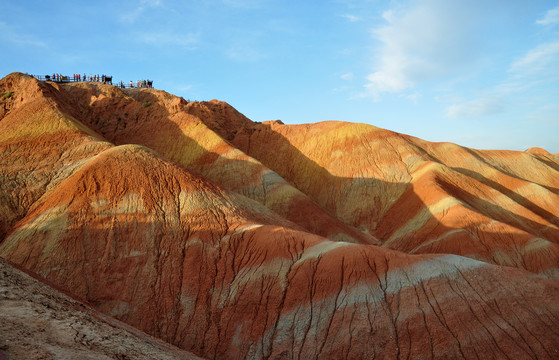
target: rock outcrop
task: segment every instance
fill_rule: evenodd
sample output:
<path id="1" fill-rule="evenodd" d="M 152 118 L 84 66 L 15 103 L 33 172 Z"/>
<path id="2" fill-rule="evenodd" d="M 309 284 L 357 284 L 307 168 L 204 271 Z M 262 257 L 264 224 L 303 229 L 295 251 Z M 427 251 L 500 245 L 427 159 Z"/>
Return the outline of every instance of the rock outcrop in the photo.
<path id="1" fill-rule="evenodd" d="M 121 90 L 108 85 L 88 83 L 57 85 L 14 74 L 0 81 L 0 91 L 13 91 L 14 96 L 5 104 L 0 125 L 1 214 L 3 234 L 0 255 L 90 302 L 104 313 L 199 356 L 211 358 L 477 358 L 554 358 L 559 356 L 558 250 L 559 166 L 553 156 L 542 152 L 479 151 L 450 144 L 437 144 L 366 125 L 335 122 L 295 126 L 284 125 L 279 122 L 253 123 L 224 102 L 190 103 L 161 91 L 150 89 Z"/>

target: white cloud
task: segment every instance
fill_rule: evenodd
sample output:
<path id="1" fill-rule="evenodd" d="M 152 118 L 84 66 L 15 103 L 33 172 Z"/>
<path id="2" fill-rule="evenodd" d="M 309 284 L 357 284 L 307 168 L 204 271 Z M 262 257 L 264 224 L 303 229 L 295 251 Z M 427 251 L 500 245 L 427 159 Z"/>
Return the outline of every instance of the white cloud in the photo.
<path id="1" fill-rule="evenodd" d="M 547 12 L 543 18 L 536 21 L 536 24 L 544 26 L 553 26 L 559 24 L 559 7 L 557 7 L 547 11 Z"/>
<path id="2" fill-rule="evenodd" d="M 533 73 L 548 69 L 552 66 L 554 67 L 559 65 L 559 41 L 543 43 L 529 51 L 520 59 L 511 64 L 509 71 L 513 73 L 520 74 Z"/>
<path id="3" fill-rule="evenodd" d="M 448 117 L 456 119 L 482 116 L 495 114 L 503 111 L 503 106 L 500 98 L 492 96 L 490 97 L 481 98 L 460 104 L 456 104 L 451 106 L 447 108 L 446 115 Z"/>
<path id="4" fill-rule="evenodd" d="M 396 21 L 397 21 L 394 10 L 388 10 L 382 13 L 382 18 L 389 23 L 393 23 Z"/>
<path id="5" fill-rule="evenodd" d="M 253 9 L 262 8 L 260 7 L 265 7 L 269 1 L 270 0 L 221 0 L 224 5 L 236 8 Z"/>
<path id="6" fill-rule="evenodd" d="M 8 40 L 9 41 L 15 44 L 23 46 L 32 46 L 37 47 L 44 48 L 48 47 L 47 43 L 34 37 L 30 35 L 24 34 L 12 34 Z"/>
<path id="7" fill-rule="evenodd" d="M 543 105 L 538 108 L 534 109 L 531 113 L 528 114 L 527 118 L 530 122 L 534 123 L 555 124 L 559 125 L 559 104 L 547 104 Z"/>
<path id="8" fill-rule="evenodd" d="M 362 21 L 362 19 L 361 17 L 349 14 L 340 15 L 348 20 L 348 21 L 353 22 L 357 22 Z"/>
<path id="9" fill-rule="evenodd" d="M 127 13 L 126 13 L 120 17 L 121 21 L 129 23 L 133 23 L 147 10 L 160 7 L 163 5 L 162 0 L 140 0 L 135 8 Z"/>
<path id="10" fill-rule="evenodd" d="M 474 6 L 469 6 L 470 2 L 454 0 L 427 0 L 419 2 L 411 2 L 408 7 L 392 9 L 384 12 L 382 16 L 387 24 L 373 30 L 373 35 L 381 44 L 378 58 L 375 65 L 376 71 L 367 76 L 368 82 L 366 88 L 377 101 L 382 93 L 398 93 L 414 87 L 419 82 L 437 79 L 445 75 L 456 73 L 476 55 L 476 38 L 476 28 L 479 16 L 479 9 Z"/>
<path id="11" fill-rule="evenodd" d="M 410 100 L 413 104 L 417 104 L 418 101 L 421 97 L 421 95 L 417 93 L 413 93 L 406 96 L 406 98 Z"/>
<path id="12" fill-rule="evenodd" d="M 154 45 L 160 45 L 164 46 L 173 45 L 182 47 L 190 50 L 194 49 L 199 37 L 198 34 L 191 33 L 182 35 L 183 34 L 165 33 L 146 33 L 139 36 L 140 41 L 147 44 Z"/>
<path id="13" fill-rule="evenodd" d="M 270 56 L 268 47 L 261 31 L 252 29 L 250 30 L 239 30 L 231 31 L 227 40 L 226 39 L 227 44 L 223 46 L 225 54 L 229 59 L 237 62 L 248 63 L 255 63 L 267 58 Z"/>
<path id="14" fill-rule="evenodd" d="M 353 80 L 354 76 L 355 75 L 351 72 L 344 74 L 339 77 L 343 80 L 349 81 Z"/>
<path id="15" fill-rule="evenodd" d="M 239 42 L 235 43 L 227 50 L 226 55 L 232 60 L 240 62 L 254 63 L 264 59 L 268 57 L 267 53 L 262 52 L 253 46 L 246 43 Z"/>
<path id="16" fill-rule="evenodd" d="M 16 31 L 13 27 L 10 26 L 6 23 L 0 21 L 0 31 L 3 35 L 2 38 L 6 41 L 19 46 L 32 46 L 36 47 L 45 48 L 49 45 L 45 42 L 32 35 Z"/>
<path id="17" fill-rule="evenodd" d="M 351 89 L 349 88 L 351 87 L 345 86 L 340 86 L 342 87 L 337 87 L 333 89 L 332 88 L 332 93 L 340 93 L 345 92 Z"/>
<path id="18" fill-rule="evenodd" d="M 182 92 L 191 91 L 189 90 L 193 89 L 193 85 L 183 85 L 176 87 L 176 89 Z"/>
<path id="19" fill-rule="evenodd" d="M 538 113 L 539 118 L 557 119 L 556 107 L 549 107 L 556 102 L 552 95 L 541 86 L 546 83 L 555 83 L 559 78 L 559 41 L 555 41 L 541 44 L 529 50 L 519 59 L 511 63 L 508 69 L 510 76 L 485 91 L 494 95 L 453 105 L 447 108 L 446 113 L 447 117 L 458 119 L 461 118 L 476 117 L 495 114 L 503 111 L 502 98 L 516 99 L 512 102 L 519 102 L 536 101 L 529 105 L 533 107 L 538 106 L 543 109 L 548 109 L 542 115 Z"/>

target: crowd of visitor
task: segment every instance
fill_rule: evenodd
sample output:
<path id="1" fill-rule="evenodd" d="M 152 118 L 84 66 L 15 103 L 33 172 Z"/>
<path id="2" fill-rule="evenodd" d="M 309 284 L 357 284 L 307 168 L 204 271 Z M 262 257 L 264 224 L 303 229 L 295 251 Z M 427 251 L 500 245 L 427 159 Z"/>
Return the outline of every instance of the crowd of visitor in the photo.
<path id="1" fill-rule="evenodd" d="M 101 82 L 106 83 L 113 84 L 112 80 L 112 76 L 103 75 L 95 74 L 89 74 L 89 77 L 85 72 L 83 75 L 79 73 L 68 76 L 56 73 L 51 74 L 53 75 L 31 75 L 39 80 L 44 81 L 67 82 L 88 82 Z M 116 86 L 123 88 L 153 88 L 153 80 L 137 80 L 136 83 L 132 82 L 126 83 L 122 81 L 116 83 Z"/>
<path id="2" fill-rule="evenodd" d="M 137 80 L 135 84 L 131 81 L 127 84 L 126 84 L 122 81 L 120 81 L 117 85 L 118 87 L 125 88 L 127 87 L 132 88 L 136 87 L 137 88 L 152 88 L 153 86 L 153 81 L 151 80 Z"/>

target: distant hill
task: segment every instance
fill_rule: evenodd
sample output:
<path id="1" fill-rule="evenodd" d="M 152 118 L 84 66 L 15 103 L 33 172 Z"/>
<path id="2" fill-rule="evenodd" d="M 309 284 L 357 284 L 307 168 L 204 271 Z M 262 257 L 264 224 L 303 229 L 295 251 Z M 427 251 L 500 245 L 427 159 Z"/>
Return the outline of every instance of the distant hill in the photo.
<path id="1" fill-rule="evenodd" d="M 98 83 L 51 84 L 14 72 L 0 81 L 0 108 L 0 256 L 39 275 L 98 308 L 102 312 L 183 349 L 206 358 L 473 358 L 477 357 L 554 358 L 559 349 L 559 227 L 559 163 L 556 155 L 532 148 L 525 152 L 475 150 L 448 143 L 433 143 L 363 124 L 328 122 L 305 125 L 285 125 L 278 121 L 255 123 L 222 101 L 191 102 L 156 89 L 122 89 Z"/>

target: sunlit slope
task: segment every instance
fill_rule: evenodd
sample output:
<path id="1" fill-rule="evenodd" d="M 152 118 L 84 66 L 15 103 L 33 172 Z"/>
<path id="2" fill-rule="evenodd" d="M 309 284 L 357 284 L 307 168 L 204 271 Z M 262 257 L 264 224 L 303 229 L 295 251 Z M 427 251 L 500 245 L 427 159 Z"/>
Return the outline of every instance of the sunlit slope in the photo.
<path id="1" fill-rule="evenodd" d="M 288 227 L 292 225 L 257 203 L 246 201 L 238 195 L 230 195 L 214 185 L 159 157 L 148 149 L 135 145 L 128 145 L 111 148 L 97 155 L 35 203 L 30 212 L 12 230 L 1 246 L 0 254 L 60 284 L 64 284 L 74 293 L 91 301 L 109 314 L 129 313 L 128 307 L 147 315 L 149 309 L 140 308 L 150 302 L 137 291 L 136 286 L 142 287 L 145 296 L 154 296 L 147 279 L 159 277 L 160 266 L 169 266 L 168 272 L 173 272 L 178 264 L 173 256 L 181 257 L 187 240 L 191 237 L 203 237 L 212 242 L 245 223 L 266 223 Z M 105 305 L 104 298 L 125 297 L 131 304 L 109 302 Z M 154 263 L 160 255 L 170 251 L 169 247 L 173 247 L 166 264 Z M 138 276 L 147 281 L 138 283 Z M 156 296 L 167 296 L 164 291 Z M 184 248 L 180 252 L 175 247 Z"/>
<path id="2" fill-rule="evenodd" d="M 377 243 L 376 239 L 353 228 L 333 216 L 260 162 L 234 147 L 213 130 L 223 130 L 235 132 L 234 128 L 254 124 L 224 102 L 188 103 L 183 99 L 158 90 L 150 89 L 127 89 L 123 91 L 107 84 L 65 84 L 63 91 L 65 97 L 73 102 L 65 110 L 116 144 L 141 144 L 153 149 L 163 156 L 207 177 L 222 186 L 259 202 L 284 217 L 312 232 L 336 240 L 365 243 Z"/>
<path id="3" fill-rule="evenodd" d="M 516 266 L 558 278 L 559 250 L 559 165 L 547 152 L 482 151 L 470 149 L 447 143 L 432 143 L 367 125 L 338 122 L 329 122 L 305 125 L 284 125 L 278 122 L 269 122 L 237 134 L 233 141 L 239 148 L 268 166 L 342 221 L 374 235 L 387 247 L 413 253 L 454 253 L 498 264 Z M 267 151 L 265 144 L 270 144 L 278 151 Z"/>
<path id="4" fill-rule="evenodd" d="M 0 239 L 2 239 L 11 226 L 27 212 L 30 206 L 48 190 L 57 185 L 59 181 L 74 171 L 86 160 L 109 146 L 101 137 L 72 117 L 60 111 L 58 104 L 50 97 L 58 91 L 53 86 L 22 75 L 13 74 L 0 81 L 0 93 L 12 93 L 10 97 L 0 98 L 0 150 Z"/>

